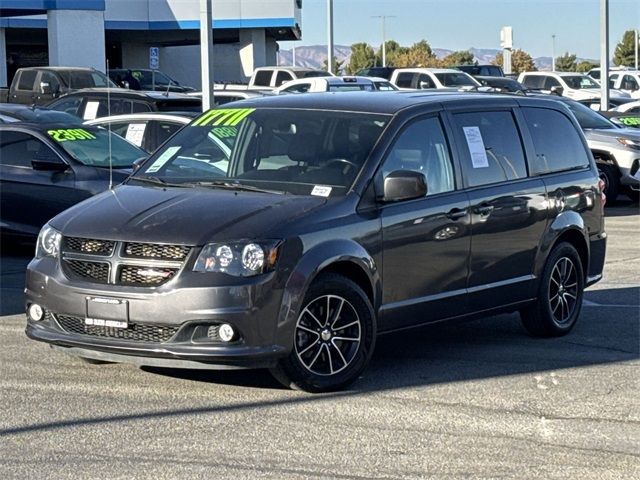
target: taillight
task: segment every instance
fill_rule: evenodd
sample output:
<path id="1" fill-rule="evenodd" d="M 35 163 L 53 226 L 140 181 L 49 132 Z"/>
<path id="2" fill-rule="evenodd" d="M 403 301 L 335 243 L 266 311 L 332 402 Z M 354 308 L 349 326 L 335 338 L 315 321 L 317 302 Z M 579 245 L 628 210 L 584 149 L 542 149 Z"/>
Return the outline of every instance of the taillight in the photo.
<path id="1" fill-rule="evenodd" d="M 600 194 L 602 202 L 602 207 L 604 207 L 606 203 L 606 196 L 605 192 L 606 184 L 603 179 L 599 179 L 598 183 L 598 187 Z"/>

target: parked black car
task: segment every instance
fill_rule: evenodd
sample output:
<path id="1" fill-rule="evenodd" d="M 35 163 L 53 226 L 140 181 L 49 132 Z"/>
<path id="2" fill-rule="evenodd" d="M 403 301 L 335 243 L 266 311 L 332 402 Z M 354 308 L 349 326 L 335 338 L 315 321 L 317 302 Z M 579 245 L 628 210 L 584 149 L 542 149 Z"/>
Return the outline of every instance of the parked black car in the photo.
<path id="1" fill-rule="evenodd" d="M 525 330 L 540 337 L 567 334 L 579 318 L 584 288 L 601 279 L 605 252 L 602 191 L 595 165 L 576 120 L 560 102 L 523 97 L 486 94 L 387 93 L 372 101 L 369 92 L 336 95 L 316 94 L 280 96 L 253 100 L 207 112 L 177 133 L 115 191 L 99 195 L 55 217 L 41 232 L 35 259 L 28 265 L 26 294 L 27 336 L 88 359 L 173 367 L 269 367 L 284 384 L 311 391 L 338 390 L 359 377 L 372 355 L 377 335 L 439 321 L 520 310 Z M 232 149 L 230 160 L 221 159 L 212 137 L 224 139 Z"/>
<path id="2" fill-rule="evenodd" d="M 474 78 L 480 82 L 484 86 L 492 87 L 497 91 L 502 92 L 522 94 L 526 92 L 527 88 L 515 80 L 510 78 L 494 76 L 475 76 Z"/>
<path id="3" fill-rule="evenodd" d="M 110 179 L 109 158 L 109 133 L 102 128 L 64 124 L 47 124 L 14 123 L 0 125 L 0 232 L 4 235 L 35 237 L 46 222 L 64 210 L 79 202 L 108 188 Z M 146 156 L 144 152 L 112 132 L 111 137 L 112 180 L 117 185 L 129 175 L 134 161 Z"/>
<path id="4" fill-rule="evenodd" d="M 0 103 L 0 123 L 28 122 L 31 123 L 63 123 L 69 125 L 81 125 L 83 121 L 76 116 L 67 113 L 49 109 L 45 107 L 20 105 L 21 104 L 14 104 Z"/>
<path id="5" fill-rule="evenodd" d="M 497 65 L 459 65 L 457 66 L 451 67 L 460 70 L 473 76 L 482 76 L 503 77 L 505 76 L 503 71 L 501 67 Z"/>
<path id="6" fill-rule="evenodd" d="M 201 111 L 201 98 L 180 93 L 169 93 L 134 91 L 118 88 L 119 89 L 86 89 L 68 94 L 50 103 L 47 107 L 54 110 L 62 111 L 79 117 L 86 121 L 101 117 L 135 113 L 160 112 L 187 112 Z"/>

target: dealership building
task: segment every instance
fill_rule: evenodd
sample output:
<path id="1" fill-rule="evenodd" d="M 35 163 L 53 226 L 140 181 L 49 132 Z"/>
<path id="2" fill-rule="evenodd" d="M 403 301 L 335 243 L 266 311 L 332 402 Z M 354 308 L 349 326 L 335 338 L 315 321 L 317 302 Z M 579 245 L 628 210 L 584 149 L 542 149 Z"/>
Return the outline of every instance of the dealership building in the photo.
<path id="1" fill-rule="evenodd" d="M 110 68 L 149 68 L 150 62 L 182 84 L 200 87 L 200 0 L 0 0 L 0 87 L 10 82 L 17 68 L 42 65 L 61 66 L 86 66 L 106 71 L 107 63 Z M 216 81 L 244 81 L 256 67 L 277 64 L 278 41 L 301 39 L 301 0 L 212 0 L 213 8 L 214 76 Z"/>

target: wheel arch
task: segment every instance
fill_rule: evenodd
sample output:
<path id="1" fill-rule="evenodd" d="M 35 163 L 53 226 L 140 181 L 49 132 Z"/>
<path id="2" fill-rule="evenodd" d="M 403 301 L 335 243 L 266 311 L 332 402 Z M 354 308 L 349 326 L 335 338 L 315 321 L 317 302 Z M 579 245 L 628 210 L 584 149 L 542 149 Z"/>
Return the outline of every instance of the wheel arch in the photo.
<path id="1" fill-rule="evenodd" d="M 580 257 L 584 275 L 586 280 L 589 270 L 589 246 L 588 235 L 582 218 L 578 213 L 571 211 L 562 213 L 552 222 L 544 239 L 541 251 L 540 260 L 537 264 L 536 269 L 536 276 L 539 278 L 549 255 L 554 248 L 560 243 L 565 242 L 570 243 L 577 251 Z"/>
<path id="2" fill-rule="evenodd" d="M 375 260 L 364 247 L 355 241 L 343 239 L 336 239 L 321 243 L 313 247 L 303 255 L 293 269 L 285 285 L 278 318 L 276 334 L 280 344 L 292 347 L 293 333 L 299 310 L 310 285 L 320 274 L 329 272 L 342 275 L 354 282 L 363 290 L 369 299 L 376 313 L 381 299 L 381 279 Z"/>

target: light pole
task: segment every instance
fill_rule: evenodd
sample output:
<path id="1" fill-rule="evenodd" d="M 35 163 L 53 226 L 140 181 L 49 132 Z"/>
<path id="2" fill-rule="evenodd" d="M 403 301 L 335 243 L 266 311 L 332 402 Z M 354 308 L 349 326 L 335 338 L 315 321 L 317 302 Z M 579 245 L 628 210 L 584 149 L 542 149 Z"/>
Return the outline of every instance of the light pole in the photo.
<path id="1" fill-rule="evenodd" d="M 609 7 L 608 0 L 600 0 L 600 67 L 601 89 L 600 110 L 608 110 L 609 106 L 609 84 L 608 80 L 609 74 Z"/>
<path id="2" fill-rule="evenodd" d="M 552 71 L 555 71 L 556 69 L 556 64 L 555 45 L 555 41 L 556 35 L 554 34 L 552 34 Z"/>
<path id="3" fill-rule="evenodd" d="M 212 0 L 200 0 L 200 40 L 201 62 L 202 103 L 202 107 L 203 111 L 210 109 L 213 103 L 213 91 L 214 87 L 213 70 L 213 53 Z"/>
<path id="4" fill-rule="evenodd" d="M 333 73 L 333 66 L 334 62 L 333 57 L 334 44 L 333 31 L 333 0 L 327 0 L 327 12 L 328 34 L 328 44 L 327 69 L 329 73 Z"/>
<path id="5" fill-rule="evenodd" d="M 635 70 L 638 70 L 639 49 L 639 38 L 638 29 L 636 29 L 635 32 Z"/>
<path id="6" fill-rule="evenodd" d="M 395 18 L 395 16 L 389 15 L 377 15 L 370 18 L 381 18 L 382 36 L 382 66 L 386 68 L 386 31 L 385 24 L 387 18 Z"/>

